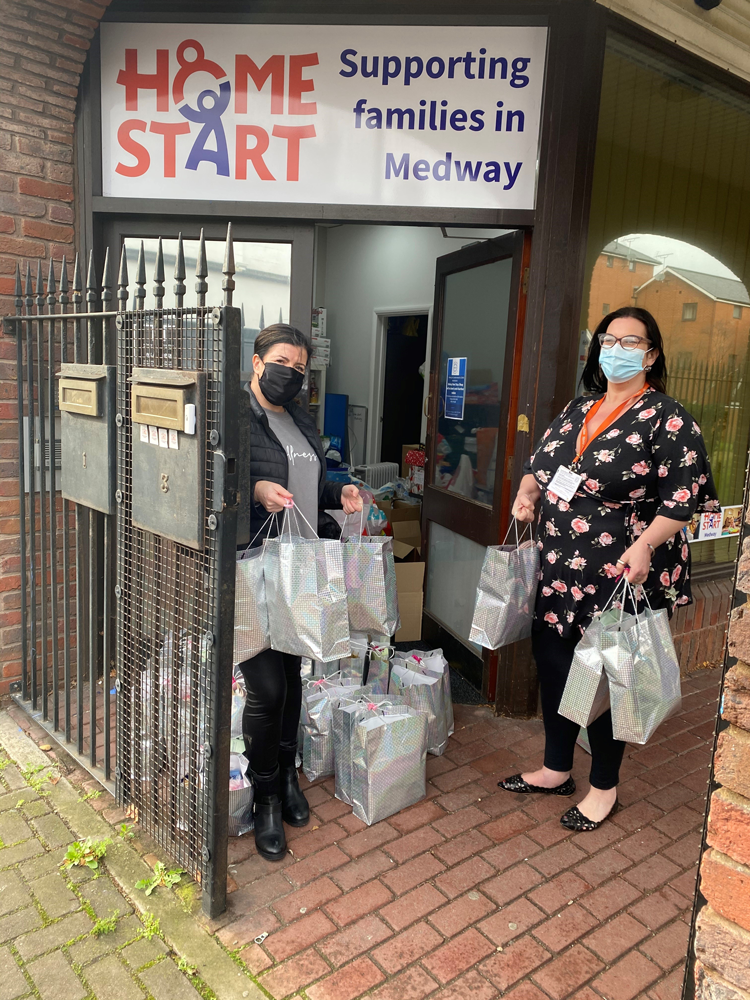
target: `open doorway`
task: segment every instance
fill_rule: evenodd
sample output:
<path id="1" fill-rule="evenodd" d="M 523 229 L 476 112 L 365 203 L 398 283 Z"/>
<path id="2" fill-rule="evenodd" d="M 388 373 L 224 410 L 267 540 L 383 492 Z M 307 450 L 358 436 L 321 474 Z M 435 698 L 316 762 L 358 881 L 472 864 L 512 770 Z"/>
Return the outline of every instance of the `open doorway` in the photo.
<path id="1" fill-rule="evenodd" d="M 383 388 L 381 407 L 381 436 L 380 461 L 397 463 L 401 467 L 403 446 L 421 443 L 422 425 L 422 407 L 428 334 L 428 311 L 407 315 L 387 315 L 382 318 L 385 350 Z M 386 401 L 400 400 L 399 406 L 384 405 Z"/>

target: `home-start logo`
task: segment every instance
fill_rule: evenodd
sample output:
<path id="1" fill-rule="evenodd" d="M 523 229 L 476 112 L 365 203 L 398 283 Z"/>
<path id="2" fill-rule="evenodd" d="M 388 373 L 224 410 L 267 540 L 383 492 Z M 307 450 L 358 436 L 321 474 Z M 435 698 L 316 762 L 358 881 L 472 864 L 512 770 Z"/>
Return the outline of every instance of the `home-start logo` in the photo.
<path id="1" fill-rule="evenodd" d="M 176 54 L 177 68 L 172 65 L 169 49 L 157 48 L 153 74 L 139 70 L 139 49 L 125 48 L 124 66 L 118 73 L 117 82 L 123 89 L 126 112 L 138 112 L 140 92 L 155 93 L 156 113 L 175 113 L 181 117 L 171 120 L 150 120 L 134 117 L 123 120 L 116 131 L 120 150 L 132 157 L 135 162 L 117 162 L 114 171 L 127 178 L 140 177 L 151 171 L 152 155 L 137 134 L 149 132 L 161 136 L 163 145 L 162 176 L 167 179 L 176 177 L 178 158 L 184 169 L 196 172 L 202 162 L 214 164 L 217 175 L 246 181 L 249 164 L 260 180 L 276 180 L 265 159 L 272 142 L 285 145 L 286 181 L 299 181 L 300 152 L 302 141 L 316 137 L 315 124 L 273 124 L 270 130 L 257 124 L 234 123 L 234 163 L 230 165 L 230 156 L 223 117 L 234 101 L 234 115 L 247 115 L 249 87 L 260 93 L 270 80 L 269 109 L 271 115 L 311 117 L 318 114 L 316 101 L 305 99 L 314 89 L 314 81 L 309 74 L 319 63 L 318 53 L 274 54 L 259 66 L 248 54 L 238 53 L 235 57 L 233 82 L 223 66 L 206 56 L 203 44 L 192 38 L 179 43 Z M 216 81 L 216 85 L 199 91 L 192 102 L 186 98 L 189 82 L 196 74 L 207 74 Z M 183 162 L 184 150 L 182 143 L 178 152 L 178 137 L 192 134 L 191 123 L 201 126 Z"/>

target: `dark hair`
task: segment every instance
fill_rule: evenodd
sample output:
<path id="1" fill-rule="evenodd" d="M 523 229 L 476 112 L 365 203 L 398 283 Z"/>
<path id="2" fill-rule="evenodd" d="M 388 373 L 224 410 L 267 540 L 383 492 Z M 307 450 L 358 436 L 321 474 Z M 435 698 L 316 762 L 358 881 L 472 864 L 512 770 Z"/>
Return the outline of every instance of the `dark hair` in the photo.
<path id="1" fill-rule="evenodd" d="M 262 360 L 272 347 L 281 344 L 288 344 L 305 350 L 309 361 L 311 353 L 311 345 L 309 340 L 299 329 L 287 324 L 278 323 L 267 326 L 259 332 L 255 339 L 253 350 Z"/>
<path id="2" fill-rule="evenodd" d="M 581 380 L 585 389 L 590 392 L 607 392 L 607 380 L 599 365 L 600 351 L 599 334 L 605 333 L 613 321 L 619 318 L 627 317 L 637 319 L 645 326 L 647 336 L 652 348 L 658 348 L 659 353 L 650 370 L 646 374 L 646 383 L 661 392 L 666 393 L 667 370 L 662 336 L 657 323 L 651 313 L 642 308 L 627 306 L 609 313 L 600 321 L 593 334 Z"/>

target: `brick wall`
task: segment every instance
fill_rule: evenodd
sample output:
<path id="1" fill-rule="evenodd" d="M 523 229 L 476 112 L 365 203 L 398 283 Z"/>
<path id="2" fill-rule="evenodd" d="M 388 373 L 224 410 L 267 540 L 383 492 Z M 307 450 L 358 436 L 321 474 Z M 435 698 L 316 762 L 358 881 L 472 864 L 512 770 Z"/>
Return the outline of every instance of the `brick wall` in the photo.
<path id="1" fill-rule="evenodd" d="M 98 4 L 75 0 L 0 0 L 0 316 L 14 312 L 13 293 L 16 264 L 30 261 L 35 273 L 37 260 L 42 259 L 45 279 L 50 259 L 55 263 L 57 277 L 63 254 L 71 261 L 75 253 L 74 170 L 74 127 L 79 79 L 90 41 L 108 1 Z M 15 338 L 0 331 L 0 666 L 0 694 L 6 694 L 12 681 L 20 676 L 20 635 L 18 467 Z"/>
<path id="2" fill-rule="evenodd" d="M 676 611 L 671 622 L 671 628 L 683 676 L 701 668 L 706 669 L 720 665 L 723 659 L 729 613 L 732 605 L 733 581 L 730 577 L 710 582 L 692 582 L 693 603 Z"/>
<path id="3" fill-rule="evenodd" d="M 750 532 L 746 513 L 745 537 L 738 570 L 736 599 L 745 601 L 732 611 L 729 629 L 728 651 L 736 660 L 725 676 L 721 705 L 723 727 L 718 739 L 714 762 L 714 779 L 720 786 L 712 793 L 706 834 L 707 846 L 700 867 L 701 889 L 707 903 L 697 917 L 695 944 L 696 964 L 696 992 L 698 1000 L 745 1000 L 750 993 L 750 664 L 750 549 Z"/>

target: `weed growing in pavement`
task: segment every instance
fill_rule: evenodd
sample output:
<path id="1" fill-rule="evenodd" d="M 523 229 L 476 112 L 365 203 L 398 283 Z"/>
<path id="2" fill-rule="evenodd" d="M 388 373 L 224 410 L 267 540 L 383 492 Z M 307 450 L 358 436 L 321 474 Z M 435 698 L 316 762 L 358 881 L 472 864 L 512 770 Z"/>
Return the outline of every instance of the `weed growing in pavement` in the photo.
<path id="1" fill-rule="evenodd" d="M 59 776 L 50 770 L 48 764 L 40 764 L 36 765 L 28 764 L 19 770 L 21 775 L 26 783 L 41 797 L 46 797 L 50 794 L 49 789 L 42 788 L 46 783 L 55 784 L 59 781 Z M 45 774 L 40 773 L 47 771 Z"/>
<path id="2" fill-rule="evenodd" d="M 70 845 L 60 866 L 68 870 L 74 866 L 86 866 L 95 872 L 99 867 L 99 860 L 105 856 L 107 847 L 112 842 L 107 838 L 95 842 L 90 836 L 83 841 L 76 841 Z"/>
<path id="3" fill-rule="evenodd" d="M 143 915 L 143 926 L 141 929 L 141 936 L 149 940 L 150 940 L 156 935 L 160 935 L 160 920 L 153 914 L 147 911 Z"/>
<path id="4" fill-rule="evenodd" d="M 17 801 L 15 808 L 20 809 L 25 803 L 25 799 L 22 798 Z"/>
<path id="5" fill-rule="evenodd" d="M 101 797 L 102 791 L 100 790 L 89 790 L 79 796 L 79 801 L 84 801 L 95 800 Z"/>
<path id="6" fill-rule="evenodd" d="M 126 821 L 120 824 L 118 833 L 121 838 L 126 839 L 134 839 L 134 824 L 128 824 Z"/>
<path id="7" fill-rule="evenodd" d="M 180 957 L 178 963 L 178 969 L 190 977 L 197 975 L 197 967 L 188 963 L 184 957 Z"/>
<path id="8" fill-rule="evenodd" d="M 117 921 L 120 911 L 116 910 L 110 917 L 97 919 L 90 933 L 97 938 L 102 935 L 114 932 L 117 926 Z"/>
<path id="9" fill-rule="evenodd" d="M 0 759 L 0 773 L 7 767 L 11 764 L 11 759 L 3 757 L 5 758 Z"/>
<path id="10" fill-rule="evenodd" d="M 146 895 L 150 896 L 157 887 L 162 886 L 170 888 L 180 882 L 181 878 L 184 873 L 184 869 L 173 869 L 167 870 L 166 866 L 161 862 L 157 862 L 154 867 L 154 872 L 152 877 L 140 880 L 135 883 L 135 887 L 144 890 Z"/>

